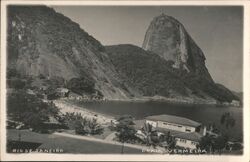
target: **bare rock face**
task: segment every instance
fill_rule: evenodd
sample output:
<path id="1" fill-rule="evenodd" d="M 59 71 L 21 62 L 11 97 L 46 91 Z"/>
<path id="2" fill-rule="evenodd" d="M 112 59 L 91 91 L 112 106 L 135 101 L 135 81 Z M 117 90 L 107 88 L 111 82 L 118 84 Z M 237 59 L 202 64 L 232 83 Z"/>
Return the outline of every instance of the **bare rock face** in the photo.
<path id="1" fill-rule="evenodd" d="M 26 76 L 36 78 L 41 75 L 49 80 L 54 77 L 61 78 L 66 82 L 74 78 L 84 78 L 91 80 L 95 83 L 95 89 L 102 93 L 103 96 L 108 99 L 126 99 L 129 95 L 119 87 L 121 85 L 114 68 L 107 55 L 104 48 L 99 41 L 95 39 L 86 32 L 80 28 L 78 24 L 61 14 L 56 12 L 51 8 L 44 6 L 8 6 L 8 13 L 8 69 L 15 69 L 20 75 L 24 77 Z"/>
<path id="2" fill-rule="evenodd" d="M 219 101 L 227 101 L 231 102 L 234 98 L 238 100 L 236 96 L 232 94 L 232 92 L 226 88 L 222 88 L 215 83 L 209 73 L 205 65 L 205 61 L 206 59 L 202 51 L 187 32 L 182 24 L 173 17 L 162 14 L 162 15 L 155 17 L 150 24 L 146 32 L 144 40 L 142 47 L 144 50 L 149 51 L 159 56 L 165 60 L 168 64 L 172 62 L 172 67 L 170 71 L 179 77 L 192 92 L 192 94 L 198 95 L 200 97 L 205 94 L 212 97 Z"/>
<path id="3" fill-rule="evenodd" d="M 168 61 L 172 61 L 173 63 L 172 67 L 177 69 L 184 70 L 189 73 L 190 72 L 195 73 L 195 74 L 203 77 L 212 82 L 213 81 L 205 65 L 205 57 L 203 53 L 186 31 L 182 24 L 172 17 L 163 14 L 154 18 L 150 24 L 145 35 L 144 41 L 142 47 L 145 50 L 153 52 Z"/>

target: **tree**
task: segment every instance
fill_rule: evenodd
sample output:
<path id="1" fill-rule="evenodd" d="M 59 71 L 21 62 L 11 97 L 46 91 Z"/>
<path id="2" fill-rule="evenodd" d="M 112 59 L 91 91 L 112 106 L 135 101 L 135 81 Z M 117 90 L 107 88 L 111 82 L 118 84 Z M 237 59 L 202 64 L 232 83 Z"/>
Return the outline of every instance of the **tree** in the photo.
<path id="1" fill-rule="evenodd" d="M 132 116 L 124 115 L 117 119 L 118 123 L 115 128 L 116 132 L 117 131 L 116 135 L 118 138 L 118 140 L 122 142 L 122 149 L 121 153 L 123 153 L 124 146 L 124 142 L 130 142 L 131 140 L 135 140 L 136 138 L 137 137 L 135 135 L 136 131 L 134 127 L 135 124 L 134 124 Z"/>
<path id="2" fill-rule="evenodd" d="M 13 120 L 18 121 L 23 123 L 27 126 L 35 129 L 39 129 L 44 122 L 49 121 L 49 117 L 54 117 L 58 116 L 59 111 L 57 107 L 53 104 L 46 103 L 41 100 L 34 95 L 27 94 L 25 90 L 20 90 L 16 92 L 9 95 L 7 99 L 7 115 Z"/>
<path id="3" fill-rule="evenodd" d="M 144 134 L 145 134 L 147 138 L 146 139 L 146 144 L 149 145 L 153 144 L 152 138 L 153 128 L 151 124 L 147 123 L 145 123 L 142 129 Z"/>
<path id="4" fill-rule="evenodd" d="M 170 136 L 167 141 L 168 145 L 169 150 L 170 149 L 174 149 L 176 146 L 176 141 L 174 137 Z"/>
<path id="5" fill-rule="evenodd" d="M 91 79 L 86 77 L 83 77 L 79 78 L 72 78 L 67 84 L 67 88 L 71 90 L 72 92 L 82 95 L 84 92 L 89 93 L 94 93 L 95 91 L 94 87 L 95 85 L 94 81 Z"/>
<path id="6" fill-rule="evenodd" d="M 84 118 L 74 121 L 75 127 L 75 133 L 78 134 L 84 135 L 89 133 L 90 131 L 88 127 L 87 126 L 87 119 L 85 118 Z"/>
<path id="7" fill-rule="evenodd" d="M 206 151 L 211 153 L 212 151 L 213 153 L 213 147 L 214 141 L 213 137 L 209 136 L 211 135 L 205 135 L 207 136 L 203 136 L 200 141 L 199 143 L 199 147 L 202 149 L 205 149 Z"/>
<path id="8" fill-rule="evenodd" d="M 221 149 L 222 150 L 225 148 L 228 141 L 228 136 L 224 135 L 219 135 L 221 136 L 216 137 L 209 135 L 205 135 L 207 136 L 202 137 L 200 143 L 199 142 L 199 146 L 201 149 L 205 149 L 207 152 L 214 153 L 216 150 L 219 153 L 221 153 Z"/>
<path id="9" fill-rule="evenodd" d="M 119 141 L 124 142 L 132 140 L 133 140 L 137 137 L 135 135 L 136 131 L 134 127 L 135 123 L 134 125 L 133 118 L 130 116 L 122 116 L 116 121 L 118 121 L 118 125 L 117 123 L 115 130 L 117 131 L 116 136 L 118 137 Z"/>
<path id="10" fill-rule="evenodd" d="M 221 154 L 221 150 L 225 148 L 228 141 L 228 136 L 224 135 L 220 135 L 222 136 L 218 136 L 218 137 L 214 139 L 214 146 L 213 144 L 214 150 L 218 151 L 219 154 Z"/>
<path id="11" fill-rule="evenodd" d="M 235 120 L 231 114 L 232 113 L 227 112 L 225 113 L 221 116 L 220 122 L 223 126 L 224 124 L 227 129 L 230 127 L 232 127 L 230 128 L 234 127 L 236 121 Z"/>
<path id="12" fill-rule="evenodd" d="M 103 131 L 103 129 L 99 123 L 98 123 L 96 118 L 93 118 L 89 123 L 90 133 L 93 134 L 101 134 Z"/>
<path id="13" fill-rule="evenodd" d="M 70 129 L 75 129 L 75 133 L 78 134 L 84 135 L 87 134 L 99 134 L 103 133 L 103 127 L 98 123 L 96 118 L 89 119 L 85 117 L 83 117 L 81 113 L 76 113 L 72 112 L 74 113 L 66 113 L 63 120 Z"/>
<path id="14" fill-rule="evenodd" d="M 21 114 L 21 118 L 23 118 L 23 122 L 26 126 L 27 125 L 35 130 L 40 130 L 42 128 L 42 124 L 43 122 L 48 121 L 49 118 L 43 113 L 38 114 L 38 113 L 29 112 L 25 112 Z"/>

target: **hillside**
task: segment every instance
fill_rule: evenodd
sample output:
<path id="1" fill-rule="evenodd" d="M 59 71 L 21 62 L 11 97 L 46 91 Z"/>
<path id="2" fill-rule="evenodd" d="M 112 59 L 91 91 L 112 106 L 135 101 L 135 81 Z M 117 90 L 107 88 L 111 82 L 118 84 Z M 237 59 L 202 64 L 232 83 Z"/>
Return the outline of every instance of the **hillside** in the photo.
<path id="1" fill-rule="evenodd" d="M 105 48 L 94 38 L 80 28 L 78 24 L 61 14 L 56 12 L 51 8 L 43 6 L 8 6 L 8 72 L 13 73 L 13 71 L 22 77 L 30 77 L 34 79 L 39 77 L 49 80 L 59 80 L 63 83 L 67 83 L 72 79 L 93 82 L 93 88 L 99 92 L 108 99 L 126 99 L 127 97 L 126 91 L 120 88 L 121 84 L 113 66 L 105 52 Z"/>
<path id="2" fill-rule="evenodd" d="M 131 45 L 118 45 L 105 47 L 97 40 L 82 29 L 79 25 L 63 15 L 46 6 L 8 6 L 8 35 L 7 40 L 8 44 L 7 49 L 8 55 L 7 78 L 9 88 L 35 88 L 39 90 L 45 86 L 51 86 L 55 88 L 65 87 L 77 94 L 82 95 L 88 94 L 93 95 L 110 100 L 128 100 L 147 97 L 153 97 L 157 96 L 179 100 L 186 99 L 191 102 L 211 103 L 222 102 L 230 102 L 238 99 L 231 91 L 224 87 L 216 84 L 211 77 L 205 65 L 205 56 L 185 30 L 183 26 L 176 20 L 165 15 L 156 17 L 150 25 L 145 37 L 143 48 L 138 47 Z"/>
<path id="3" fill-rule="evenodd" d="M 213 80 L 205 64 L 206 59 L 204 54 L 202 51 L 185 29 L 184 25 L 174 18 L 164 14 L 155 17 L 151 22 L 146 32 L 142 48 L 148 51 L 155 53 L 163 59 L 167 61 L 173 61 L 172 68 L 176 69 L 174 73 L 179 74 L 179 75 L 189 88 L 193 90 L 192 93 L 204 98 L 204 94 L 201 94 L 204 92 L 213 98 L 221 102 L 230 102 L 233 100 L 238 100 L 240 99 L 229 90 L 223 86 L 216 84 Z"/>
<path id="4" fill-rule="evenodd" d="M 153 95 L 170 96 L 172 92 L 172 94 L 181 95 L 185 95 L 187 92 L 184 82 L 182 82 L 180 77 L 170 71 L 170 69 L 172 62 L 168 62 L 162 59 L 158 56 L 154 54 L 148 52 L 136 46 L 130 45 L 118 45 L 116 46 L 107 46 L 106 49 L 109 55 L 112 62 L 123 79 L 131 86 L 138 90 L 143 96 L 155 96 Z"/>
<path id="5" fill-rule="evenodd" d="M 113 64 L 124 81 L 131 87 L 139 91 L 142 96 L 154 96 L 158 95 L 173 98 L 188 98 L 195 102 L 217 102 L 215 101 L 224 102 L 230 102 L 233 100 L 239 100 L 236 96 L 232 94 L 232 92 L 226 88 L 204 79 L 191 72 L 188 73 L 184 70 L 177 69 L 172 67 L 174 63 L 172 60 L 167 61 L 156 54 L 151 52 L 148 52 L 139 47 L 131 45 L 117 45 L 113 46 L 107 46 L 106 50 L 110 57 Z"/>

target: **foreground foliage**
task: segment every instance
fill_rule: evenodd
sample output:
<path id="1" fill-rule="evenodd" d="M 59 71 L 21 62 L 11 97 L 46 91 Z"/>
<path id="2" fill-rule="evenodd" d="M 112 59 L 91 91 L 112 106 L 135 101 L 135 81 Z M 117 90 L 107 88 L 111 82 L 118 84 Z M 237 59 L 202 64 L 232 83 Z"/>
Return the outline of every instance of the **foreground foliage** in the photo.
<path id="1" fill-rule="evenodd" d="M 119 141 L 123 142 L 127 142 L 132 141 L 136 139 L 135 132 L 136 134 L 136 131 L 134 127 L 135 123 L 134 125 L 133 118 L 131 116 L 123 115 L 125 116 L 121 116 L 118 120 L 117 119 L 118 123 L 116 126 L 115 130 L 117 131 L 116 135 Z"/>
<path id="2" fill-rule="evenodd" d="M 58 115 L 59 110 L 58 109 L 54 104 L 48 103 L 43 102 L 43 101 L 34 95 L 28 94 L 23 90 L 19 90 L 9 94 L 8 93 L 7 106 L 7 112 L 8 118 L 19 122 L 22 122 L 25 126 L 36 129 L 40 129 L 41 128 L 43 123 L 45 122 L 49 122 L 49 118 L 52 117 L 57 117 Z"/>
<path id="3" fill-rule="evenodd" d="M 76 113 L 72 112 L 74 113 L 66 113 L 63 118 L 65 123 L 68 127 L 70 129 L 74 129 L 76 134 L 84 135 L 89 134 L 93 135 L 98 134 L 102 134 L 104 129 L 103 128 L 99 123 L 98 123 L 96 118 L 88 119 L 90 118 L 83 117 L 81 113 Z"/>

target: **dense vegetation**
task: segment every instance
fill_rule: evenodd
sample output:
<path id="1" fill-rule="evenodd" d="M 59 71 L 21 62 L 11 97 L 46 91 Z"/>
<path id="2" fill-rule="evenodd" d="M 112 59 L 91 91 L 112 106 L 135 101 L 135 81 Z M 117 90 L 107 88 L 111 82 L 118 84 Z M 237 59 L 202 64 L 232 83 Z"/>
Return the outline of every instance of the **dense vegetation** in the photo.
<path id="1" fill-rule="evenodd" d="M 135 123 L 133 122 L 133 118 L 130 116 L 125 115 L 120 117 L 119 117 L 117 121 L 118 121 L 118 123 L 115 128 L 116 132 L 117 130 L 116 136 L 117 136 L 119 141 L 124 142 L 130 142 L 132 139 L 132 141 L 136 139 L 135 132 L 136 134 L 136 131 L 134 127 Z"/>
<path id="2" fill-rule="evenodd" d="M 197 96 L 201 98 L 205 98 L 204 94 L 214 98 L 219 101 L 224 102 L 224 101 L 231 102 L 233 99 L 238 100 L 238 97 L 234 95 L 231 91 L 221 85 L 216 84 L 212 81 L 206 78 L 196 74 L 192 71 L 188 73 L 185 71 L 180 69 L 176 69 L 172 67 L 173 63 L 172 61 L 167 61 L 163 59 L 157 55 L 144 50 L 138 47 L 131 45 L 117 45 L 115 46 L 107 46 L 106 50 L 118 72 L 128 85 L 133 87 L 140 91 L 143 95 L 148 96 L 160 95 L 163 96 L 179 95 L 186 96 L 190 95 L 187 91 L 187 89 L 191 90 L 191 94 Z"/>
<path id="3" fill-rule="evenodd" d="M 82 114 L 78 113 L 66 113 L 62 118 L 63 121 L 69 129 L 71 129 L 75 130 L 75 133 L 77 134 L 84 135 L 89 134 L 96 135 L 94 134 L 99 134 L 103 133 L 103 127 L 98 123 L 96 118 L 94 118 L 90 119 L 82 116 Z"/>
<path id="4" fill-rule="evenodd" d="M 84 93 L 90 93 L 90 94 L 95 92 L 94 85 L 95 87 L 95 84 L 93 80 L 89 78 L 86 78 L 82 77 L 80 78 L 73 78 L 67 82 L 67 88 L 71 90 L 71 91 L 81 95 Z"/>
<path id="5" fill-rule="evenodd" d="M 56 118 L 58 115 L 59 110 L 58 109 L 54 104 L 45 103 L 34 95 L 27 94 L 24 90 L 20 90 L 13 92 L 10 94 L 8 94 L 7 105 L 8 109 L 7 110 L 8 119 L 9 119 L 23 123 L 25 126 L 36 129 L 40 129 L 42 126 L 44 122 L 48 122 L 50 118 L 51 117 Z"/>
<path id="6" fill-rule="evenodd" d="M 138 90 L 145 96 L 152 96 L 156 95 L 169 96 L 171 91 L 176 92 L 182 94 L 186 94 L 185 84 L 181 81 L 180 77 L 173 73 L 169 70 L 173 62 L 168 62 L 162 59 L 157 55 L 149 53 L 138 47 L 130 45 L 119 45 L 117 46 L 111 46 L 105 47 L 111 59 L 117 70 L 123 77 L 128 83 L 128 84 L 134 86 Z"/>
<path id="7" fill-rule="evenodd" d="M 97 40 L 82 29 L 81 29 L 79 25 L 62 14 L 58 13 L 52 8 L 44 6 L 12 6 L 14 5 L 8 7 L 8 33 L 7 37 L 8 45 L 8 67 L 11 75 L 15 73 L 15 69 L 21 76 L 30 76 L 35 78 L 39 78 L 43 82 L 48 79 L 47 86 L 51 87 L 53 92 L 53 88 L 69 87 L 71 91 L 81 95 L 85 93 L 89 94 L 93 92 L 95 93 L 99 93 L 98 96 L 102 96 L 103 91 L 108 91 L 105 97 L 109 98 L 114 96 L 117 98 L 124 97 L 119 78 L 115 72 L 114 68 L 106 54 L 104 46 Z M 51 82 L 53 76 L 61 79 L 61 81 L 55 84 Z M 94 84 L 102 85 L 100 86 L 95 86 Z M 46 93 L 50 96 L 54 94 Z M 119 88 L 119 91 L 114 90 Z"/>

